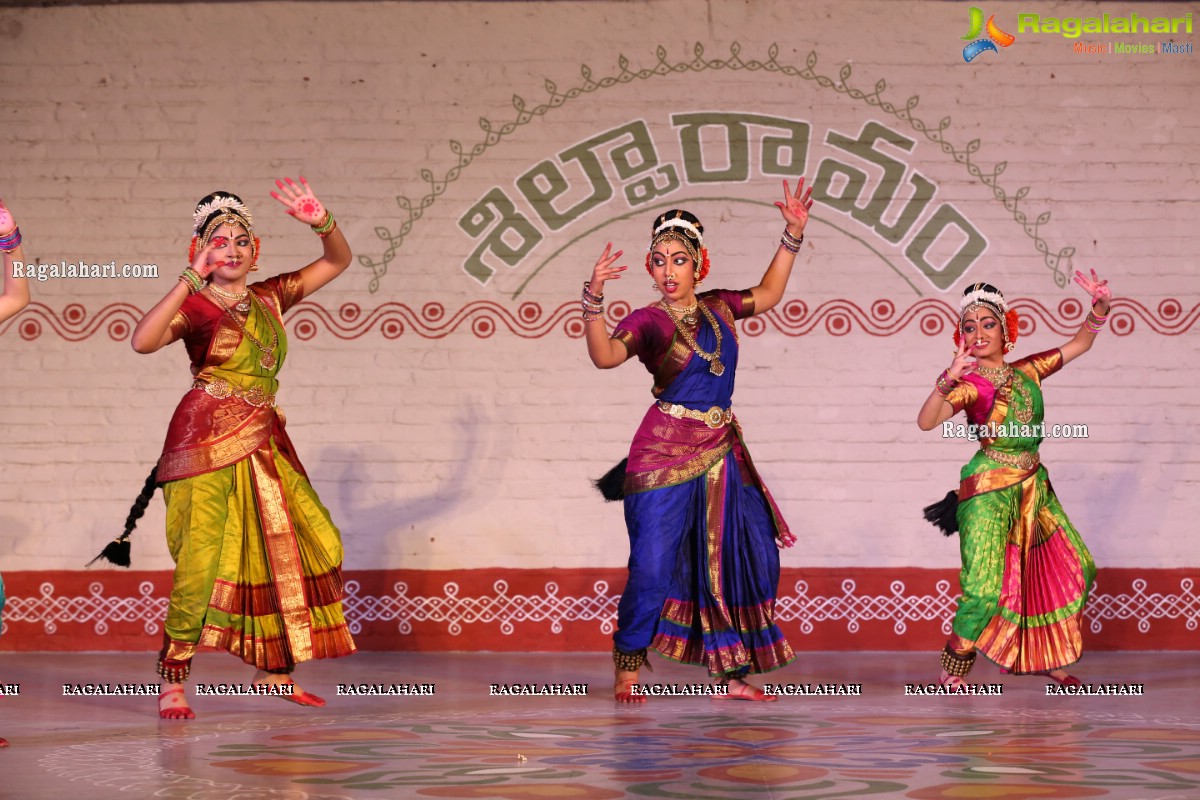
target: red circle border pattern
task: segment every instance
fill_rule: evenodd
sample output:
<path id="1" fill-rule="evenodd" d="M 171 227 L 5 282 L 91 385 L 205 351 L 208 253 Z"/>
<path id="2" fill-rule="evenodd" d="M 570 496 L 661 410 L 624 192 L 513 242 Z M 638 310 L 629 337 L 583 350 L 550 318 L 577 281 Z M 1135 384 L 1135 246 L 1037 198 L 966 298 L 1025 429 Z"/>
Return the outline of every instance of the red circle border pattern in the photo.
<path id="1" fill-rule="evenodd" d="M 383 339 L 398 339 L 408 332 L 425 339 L 441 339 L 463 329 L 479 339 L 491 339 L 504 332 L 525 339 L 539 339 L 556 332 L 574 339 L 584 335 L 577 304 L 569 301 L 548 312 L 539 303 L 524 301 L 515 309 L 490 300 L 472 301 L 452 312 L 436 301 L 415 308 L 404 303 L 385 302 L 366 312 L 356 303 L 346 303 L 332 309 L 311 301 L 302 302 L 289 313 L 288 327 L 295 338 L 306 341 L 325 333 L 343 340 L 359 339 L 376 330 Z M 792 338 L 816 333 L 839 337 L 856 333 L 885 338 L 902 332 L 911 325 L 927 336 L 949 335 L 958 313 L 944 300 L 925 298 L 900 311 L 890 299 L 875 300 L 865 308 L 848 299 L 832 299 L 812 308 L 803 300 L 792 299 L 761 316 L 743 321 L 742 333 L 754 338 L 772 330 Z M 33 341 L 49 332 L 68 342 L 83 342 L 102 334 L 115 341 L 123 341 L 145 312 L 129 303 L 108 304 L 90 316 L 83 305 L 73 302 L 59 311 L 40 303 L 33 303 L 18 316 L 0 326 L 0 337 L 12 329 L 22 340 Z M 1132 298 L 1114 300 L 1109 325 L 1112 334 L 1124 337 L 1143 330 L 1165 336 L 1179 336 L 1189 331 L 1200 319 L 1200 302 L 1187 311 L 1178 299 L 1166 298 L 1153 307 Z M 1010 304 L 1021 316 L 1021 335 L 1026 336 L 1043 326 L 1054 333 L 1069 337 L 1082 323 L 1086 305 L 1073 298 L 1062 300 L 1055 309 L 1030 298 L 1017 298 Z M 630 311 L 629 304 L 622 302 L 610 306 L 609 321 L 613 324 Z"/>

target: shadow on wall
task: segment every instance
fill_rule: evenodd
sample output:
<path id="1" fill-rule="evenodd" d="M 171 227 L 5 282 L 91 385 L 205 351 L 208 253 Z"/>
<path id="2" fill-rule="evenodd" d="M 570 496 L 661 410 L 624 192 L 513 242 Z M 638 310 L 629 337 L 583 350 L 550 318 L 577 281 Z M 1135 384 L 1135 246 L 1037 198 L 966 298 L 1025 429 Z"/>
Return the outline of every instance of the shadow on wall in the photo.
<path id="1" fill-rule="evenodd" d="M 382 532 L 398 546 L 400 538 L 423 522 L 441 517 L 452 517 L 467 501 L 470 494 L 468 479 L 472 471 L 481 469 L 477 461 L 482 425 L 478 407 L 473 403 L 464 408 L 449 428 L 455 434 L 455 441 L 444 442 L 453 452 L 427 462 L 397 460 L 394 448 L 381 446 L 335 447 L 322 449 L 320 456 L 321 464 L 342 464 L 336 492 L 342 510 L 335 522 L 346 534 L 352 531 L 373 533 Z M 365 495 L 382 492 L 389 479 L 395 483 L 394 500 L 385 500 L 373 504 Z M 407 471 L 417 479 L 409 482 L 396 475 Z M 430 487 L 424 491 L 409 491 L 414 485 Z"/>
<path id="2" fill-rule="evenodd" d="M 1163 410 L 1157 409 L 1132 426 L 1133 435 L 1125 439 L 1122 457 L 1113 459 L 1108 466 L 1108 479 L 1103 483 L 1104 493 L 1093 501 L 1106 512 L 1112 526 L 1103 534 L 1108 538 L 1115 539 L 1131 535 L 1154 537 L 1161 531 L 1169 529 L 1167 512 L 1182 490 L 1181 481 L 1173 471 L 1173 466 L 1187 463 L 1192 457 L 1192 444 L 1180 438 L 1177 431 L 1167 424 Z M 1187 564 L 1183 558 L 1173 564 L 1161 562 L 1155 566 L 1181 566 Z M 1152 490 L 1150 483 L 1157 484 Z"/>
<path id="3" fill-rule="evenodd" d="M 14 563 L 18 557 L 27 557 L 33 554 L 41 554 L 38 548 L 39 534 L 31 525 L 29 518 L 24 518 L 19 515 L 0 514 L 0 576 L 6 569 L 14 571 L 18 569 Z M 59 555 L 65 546 L 60 538 L 54 542 L 52 555 Z M 18 510 L 20 506 L 16 504 L 7 504 L 6 511 Z"/>
<path id="4" fill-rule="evenodd" d="M 1067 497 L 1057 494 L 1066 514 L 1079 532 L 1100 567 L 1117 566 L 1130 563 L 1129 536 L 1153 538 L 1171 527 L 1169 511 L 1181 487 L 1171 472 L 1171 465 L 1186 463 L 1192 443 L 1179 439 L 1165 421 L 1161 409 L 1150 409 L 1147 419 L 1122 428 L 1126 432 L 1119 455 L 1100 463 L 1086 454 L 1090 443 L 1077 447 L 1079 456 L 1072 460 L 1059 457 L 1060 465 L 1049 464 L 1052 486 L 1060 480 Z M 1091 425 L 1095 446 L 1106 442 L 1104 436 L 1095 434 L 1103 427 L 1102 423 Z M 1156 567 L 1182 566 L 1182 562 L 1158 563 Z"/>
<path id="5" fill-rule="evenodd" d="M 30 533 L 27 520 L 12 516 L 0 515 L 0 572 L 2 574 L 4 562 L 16 554 L 18 541 L 24 536 Z"/>

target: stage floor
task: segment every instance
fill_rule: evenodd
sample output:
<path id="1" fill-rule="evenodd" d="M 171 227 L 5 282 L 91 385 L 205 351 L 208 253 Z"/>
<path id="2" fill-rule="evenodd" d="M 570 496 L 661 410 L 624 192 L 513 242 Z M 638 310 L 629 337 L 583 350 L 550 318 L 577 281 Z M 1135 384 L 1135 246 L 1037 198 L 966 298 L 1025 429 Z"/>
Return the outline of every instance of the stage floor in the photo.
<path id="1" fill-rule="evenodd" d="M 0 750 L 0 798 L 19 800 L 76 797 L 94 800 L 145 798 L 328 800 L 335 798 L 681 798 L 785 798 L 789 800 L 880 798 L 1025 800 L 1047 798 L 1200 799 L 1200 673 L 1194 653 L 1093 653 L 1075 670 L 1087 684 L 1143 684 L 1144 695 L 1046 696 L 1044 678 L 1004 676 L 981 661 L 970 677 L 974 683 L 1004 685 L 1001 696 L 905 695 L 905 683 L 936 676 L 937 653 L 802 653 L 796 664 L 763 678 L 775 685 L 862 684 L 862 695 L 787 696 L 772 704 L 694 697 L 653 697 L 641 707 L 619 707 L 611 700 L 611 660 L 602 654 L 359 654 L 346 660 L 301 665 L 295 678 L 329 701 L 324 709 L 307 709 L 271 697 L 191 697 L 196 683 L 248 684 L 253 671 L 224 654 L 202 654 L 195 664 L 188 697 L 199 718 L 186 722 L 158 720 L 153 697 L 65 696 L 63 684 L 156 682 L 153 654 L 0 654 L 0 684 L 20 684 L 20 695 L 0 698 L 0 733 L 12 746 Z M 491 696 L 490 684 L 589 684 L 588 696 Z M 434 684 L 434 694 L 422 696 L 336 696 L 338 684 Z M 688 685 L 702 681 L 701 671 L 658 660 L 645 682 Z"/>

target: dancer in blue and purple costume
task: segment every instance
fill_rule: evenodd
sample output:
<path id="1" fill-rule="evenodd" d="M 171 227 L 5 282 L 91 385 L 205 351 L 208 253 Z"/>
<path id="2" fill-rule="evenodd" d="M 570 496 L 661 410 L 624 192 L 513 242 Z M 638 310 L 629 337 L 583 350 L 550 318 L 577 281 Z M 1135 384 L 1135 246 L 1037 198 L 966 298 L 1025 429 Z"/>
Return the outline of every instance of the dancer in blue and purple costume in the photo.
<path id="1" fill-rule="evenodd" d="M 761 283 L 743 291 L 717 290 L 695 293 L 711 267 L 700 220 L 688 211 L 670 210 L 654 218 L 646 266 L 662 299 L 625 317 L 610 336 L 603 320 L 603 286 L 627 268 L 615 265 L 623 253 L 606 246 L 581 297 L 589 358 L 599 368 L 613 368 L 636 356 L 654 377 L 654 400 L 634 438 L 627 461 L 603 480 L 612 499 L 622 495 L 630 543 L 629 577 L 618 608 L 618 629 L 614 637 L 615 697 L 619 702 L 643 702 L 638 679 L 650 648 L 675 661 L 704 666 L 733 699 L 776 700 L 745 681 L 746 676 L 782 668 L 796 657 L 773 618 L 780 566 L 777 547 L 789 547 L 796 541 L 751 460 L 731 405 L 740 346 L 735 320 L 766 312 L 781 301 L 801 243 L 812 201 L 802 179 L 793 194 L 784 182 L 785 201 L 777 202 L 787 227 Z"/>

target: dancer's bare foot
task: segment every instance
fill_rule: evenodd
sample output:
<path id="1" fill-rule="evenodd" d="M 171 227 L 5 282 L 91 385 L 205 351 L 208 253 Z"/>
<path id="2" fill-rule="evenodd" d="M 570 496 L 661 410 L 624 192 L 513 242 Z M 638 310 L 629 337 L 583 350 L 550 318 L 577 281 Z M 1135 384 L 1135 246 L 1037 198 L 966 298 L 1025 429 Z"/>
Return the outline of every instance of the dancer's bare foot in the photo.
<path id="1" fill-rule="evenodd" d="M 777 695 L 768 694 L 761 689 L 741 679 L 733 678 L 726 681 L 721 681 L 718 685 L 725 684 L 728 688 L 728 694 L 718 695 L 713 695 L 713 699 L 730 699 L 761 702 L 774 702 L 780 700 Z"/>
<path id="2" fill-rule="evenodd" d="M 158 701 L 159 715 L 161 719 L 194 719 L 196 715 L 190 707 L 186 698 L 185 684 L 177 684 L 167 683 L 161 692 Z"/>
<path id="3" fill-rule="evenodd" d="M 1038 671 L 1024 674 L 1047 677 L 1059 684 L 1065 686 L 1079 686 L 1083 684 L 1080 679 L 1072 675 L 1062 668 L 1057 668 L 1049 671 Z M 1007 668 L 1000 668 L 1001 674 L 1012 674 Z"/>
<path id="4" fill-rule="evenodd" d="M 1065 669 L 1058 668 L 1043 674 L 1048 677 L 1054 680 L 1061 685 L 1066 686 L 1078 686 L 1082 685 L 1080 679 L 1068 673 Z"/>
<path id="5" fill-rule="evenodd" d="M 312 707 L 323 707 L 327 704 L 323 698 L 305 691 L 286 674 L 270 673 L 258 669 L 253 680 L 254 685 L 291 685 L 293 689 L 292 694 L 279 694 L 281 698 L 297 704 Z"/>
<path id="6" fill-rule="evenodd" d="M 943 669 L 940 674 L 938 685 L 947 688 L 953 692 L 960 692 L 967 691 L 968 683 L 961 677 L 950 674 Z"/>
<path id="7" fill-rule="evenodd" d="M 639 671 L 627 671 L 616 669 L 615 673 L 614 698 L 618 703 L 645 703 L 647 698 L 642 694 L 633 693 L 633 687 L 639 684 Z"/>

